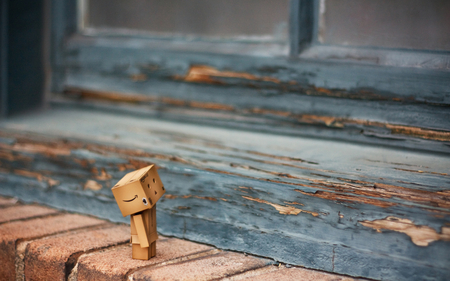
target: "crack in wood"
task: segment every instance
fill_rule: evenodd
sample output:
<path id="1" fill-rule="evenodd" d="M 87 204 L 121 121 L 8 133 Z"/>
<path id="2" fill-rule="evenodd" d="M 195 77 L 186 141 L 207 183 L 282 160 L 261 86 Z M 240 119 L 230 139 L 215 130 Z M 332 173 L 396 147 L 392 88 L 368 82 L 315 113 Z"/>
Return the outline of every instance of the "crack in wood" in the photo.
<path id="1" fill-rule="evenodd" d="M 429 171 L 417 170 L 406 169 L 400 168 L 393 168 L 396 170 L 409 172 L 416 173 L 421 173 L 437 175 L 444 176 L 449 176 L 449 174 L 447 173 L 441 173 Z"/>
<path id="2" fill-rule="evenodd" d="M 78 96 L 79 98 L 86 99 L 103 100 L 115 102 L 120 102 L 136 104 L 143 103 L 159 103 L 166 104 L 174 106 L 183 107 L 199 108 L 201 109 L 218 110 L 233 111 L 235 107 L 231 106 L 222 104 L 207 102 L 193 101 L 189 101 L 178 99 L 165 97 L 145 95 L 115 92 L 83 89 L 74 87 L 69 87 L 64 90 L 64 94 L 71 96 Z"/>
<path id="3" fill-rule="evenodd" d="M 206 196 L 188 195 L 181 195 L 165 194 L 164 197 L 166 199 L 175 199 L 180 198 L 184 199 L 193 198 L 207 200 L 213 201 L 217 201 L 217 199 L 213 197 Z M 228 201 L 221 198 L 219 198 L 225 201 Z"/>
<path id="4" fill-rule="evenodd" d="M 307 192 L 297 189 L 294 190 L 304 195 L 311 196 L 324 199 L 335 201 L 352 202 L 356 202 L 361 203 L 368 204 L 384 208 L 389 207 L 391 207 L 397 205 L 396 203 L 390 202 L 374 199 L 363 197 L 349 195 L 336 193 L 333 192 L 317 191 L 313 193 Z"/>
<path id="5" fill-rule="evenodd" d="M 315 217 L 319 216 L 319 213 L 300 209 L 290 206 L 283 206 L 278 204 L 272 203 L 268 201 L 248 196 L 241 196 L 245 199 L 252 201 L 269 205 L 275 208 L 280 214 L 287 215 L 297 215 L 302 212 L 310 214 Z"/>

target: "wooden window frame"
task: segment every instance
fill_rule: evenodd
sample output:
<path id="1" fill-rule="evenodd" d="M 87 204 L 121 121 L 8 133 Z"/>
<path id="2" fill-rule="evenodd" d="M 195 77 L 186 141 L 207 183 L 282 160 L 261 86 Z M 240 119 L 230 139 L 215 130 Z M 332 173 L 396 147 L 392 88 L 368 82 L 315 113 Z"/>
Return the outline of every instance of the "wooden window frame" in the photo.
<path id="1" fill-rule="evenodd" d="M 137 38 L 109 35 L 87 36 L 77 33 L 77 0 L 54 1 L 52 8 L 52 90 L 56 93 L 64 93 L 60 97 L 100 96 L 99 92 L 122 93 L 129 99 L 128 93 L 147 96 L 159 102 L 159 109 L 174 105 L 163 101 L 164 97 L 186 104 L 193 101 L 208 105 L 215 104 L 216 108 L 229 108 L 229 114 L 258 118 L 256 127 L 253 121 L 236 123 L 231 117 L 224 121 L 204 120 L 198 118 L 165 116 L 165 118 L 214 125 L 218 124 L 242 129 L 335 139 L 439 152 L 450 152 L 450 146 L 446 145 L 450 116 L 447 109 L 450 103 L 450 54 L 446 52 L 349 47 L 320 44 L 317 39 L 320 0 L 290 0 L 290 11 L 289 50 L 278 45 L 235 42 L 225 43 L 204 41 L 190 42 L 174 42 L 166 39 L 150 38 Z"/>

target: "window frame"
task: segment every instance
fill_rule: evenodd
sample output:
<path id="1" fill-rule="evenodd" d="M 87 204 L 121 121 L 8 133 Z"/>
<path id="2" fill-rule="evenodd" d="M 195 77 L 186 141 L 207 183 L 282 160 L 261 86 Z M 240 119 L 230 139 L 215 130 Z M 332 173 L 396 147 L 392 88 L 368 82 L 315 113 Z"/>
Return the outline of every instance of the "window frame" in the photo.
<path id="1" fill-rule="evenodd" d="M 351 63 L 360 63 L 400 67 L 407 67 L 425 69 L 450 71 L 450 52 L 442 51 L 418 50 L 412 49 L 408 50 L 387 48 L 330 45 L 319 43 L 318 35 L 320 12 L 320 0 L 290 0 L 288 49 L 284 48 L 283 44 L 276 43 L 240 42 L 231 42 L 227 43 L 204 40 L 191 42 L 177 39 L 175 43 L 177 47 L 171 46 L 172 40 L 156 36 L 142 37 L 137 37 L 108 34 L 100 34 L 83 35 L 78 32 L 84 27 L 80 22 L 82 17 L 80 13 L 86 9 L 86 5 L 79 4 L 85 1 L 69 0 L 57 1 L 53 0 L 52 7 L 52 31 L 53 67 L 64 66 L 63 59 L 63 53 L 68 41 L 73 41 L 76 45 L 89 37 L 112 38 L 123 38 L 134 42 L 142 40 L 143 45 L 149 45 L 151 50 L 151 43 L 162 42 L 177 51 L 196 52 L 206 52 L 211 55 L 233 54 L 238 55 L 255 56 L 276 57 L 284 57 L 292 61 L 303 59 L 317 61 Z M 55 78 L 53 84 L 53 89 L 61 89 L 60 80 Z M 221 45 L 225 45 L 228 50 L 224 51 Z M 52 72 L 57 78 L 61 74 Z"/>
<path id="2" fill-rule="evenodd" d="M 77 0 L 52 1 L 52 90 L 64 98 L 71 97 L 80 89 L 148 95 L 153 99 L 172 98 L 188 105 L 190 101 L 223 104 L 234 109 L 230 114 L 255 117 L 253 113 L 260 109 L 265 112 L 256 116 L 263 119 L 264 127 L 256 127 L 261 131 L 344 140 L 406 148 L 436 151 L 450 151 L 450 147 L 438 139 L 420 136 L 418 141 L 416 132 L 400 138 L 403 142 L 392 142 L 399 137 L 386 128 L 392 125 L 408 127 L 410 131 L 431 130 L 431 134 L 448 134 L 450 115 L 447 109 L 450 104 L 450 53 L 413 50 L 404 50 L 334 46 L 320 44 L 317 39 L 320 0 L 290 0 L 289 51 L 277 49 L 274 45 L 268 47 L 264 44 L 236 42 L 224 43 L 203 41 L 189 42 L 176 42 L 159 38 L 133 38 L 111 35 L 87 36 L 78 34 Z M 232 73 L 238 77 L 222 77 L 212 83 L 193 82 L 185 80 L 192 66 L 210 66 L 221 75 Z M 162 71 L 150 72 L 148 84 L 127 81 L 130 76 L 142 74 L 118 69 L 127 64 L 135 67 L 146 60 Z M 248 130 L 256 128 L 251 120 L 245 124 L 226 120 L 226 126 Z M 341 128 L 340 122 L 322 121 L 328 118 L 345 119 L 350 123 Z M 194 123 L 206 123 L 199 119 L 184 116 L 175 120 L 189 120 Z M 310 115 L 318 117 L 310 124 L 304 117 Z M 283 122 L 284 129 L 277 128 L 273 122 Z M 214 123 L 209 122 L 205 124 L 224 125 L 221 121 Z M 170 105 L 162 103 L 158 110 Z M 257 77 L 249 80 L 242 77 Z M 357 132 L 363 132 L 364 136 L 359 136 Z M 260 51 L 254 55 L 255 48 Z M 237 89 L 241 94 L 234 94 Z"/>

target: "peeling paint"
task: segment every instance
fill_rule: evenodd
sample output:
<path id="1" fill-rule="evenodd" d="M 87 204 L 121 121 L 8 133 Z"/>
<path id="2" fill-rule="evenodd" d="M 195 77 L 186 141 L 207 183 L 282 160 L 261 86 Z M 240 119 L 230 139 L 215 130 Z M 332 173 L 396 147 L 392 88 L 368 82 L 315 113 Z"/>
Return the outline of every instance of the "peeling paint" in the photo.
<path id="1" fill-rule="evenodd" d="M 57 144 L 53 144 L 52 146 L 42 145 L 34 143 L 16 143 L 10 148 L 14 151 L 33 153 L 40 153 L 45 155 L 56 156 L 68 156 L 71 154 L 71 150 L 64 146 Z"/>
<path id="2" fill-rule="evenodd" d="M 290 202 L 284 201 L 285 204 L 292 205 L 297 205 L 304 206 L 304 204 L 297 202 Z"/>
<path id="3" fill-rule="evenodd" d="M 102 189 L 102 185 L 97 182 L 93 180 L 87 180 L 84 186 L 85 191 L 87 189 L 88 189 L 92 190 L 97 191 L 101 189 Z"/>
<path id="4" fill-rule="evenodd" d="M 178 80 L 182 80 L 187 82 L 204 83 L 216 84 L 220 84 L 225 83 L 217 78 L 237 78 L 247 80 L 260 81 L 276 83 L 280 83 L 280 80 L 272 77 L 266 76 L 258 76 L 251 74 L 243 72 L 221 71 L 215 68 L 209 66 L 201 65 L 192 65 L 185 76 L 176 76 L 175 79 Z"/>
<path id="5" fill-rule="evenodd" d="M 81 167 L 85 168 L 89 166 L 90 164 L 94 164 L 95 162 L 95 160 L 93 159 L 84 159 L 72 158 L 74 162 L 78 163 Z"/>
<path id="6" fill-rule="evenodd" d="M 130 75 L 130 79 L 135 82 L 144 81 L 148 80 L 148 78 L 146 74 L 140 73 L 138 74 L 134 74 Z"/>
<path id="7" fill-rule="evenodd" d="M 102 180 L 103 181 L 111 179 L 113 177 L 109 174 L 108 174 L 104 168 L 101 168 L 100 172 L 99 174 L 97 167 L 96 169 L 95 167 L 91 169 L 91 172 L 96 176 L 94 177 L 98 180 Z"/>
<path id="8" fill-rule="evenodd" d="M 287 111 L 257 108 L 249 108 L 237 109 L 230 105 L 216 103 L 196 101 L 191 101 L 148 95 L 126 94 L 122 93 L 83 89 L 71 87 L 64 90 L 67 95 L 76 95 L 82 98 L 104 100 L 117 102 L 138 103 L 145 103 L 156 102 L 174 106 L 211 110 L 219 110 L 239 113 L 243 114 L 272 115 L 295 119 L 300 123 L 315 125 L 323 125 L 333 128 L 344 128 L 350 125 L 355 125 L 369 127 L 374 127 L 388 129 L 392 135 L 398 135 L 440 141 L 450 141 L 450 131 L 425 128 L 367 120 L 341 117 L 306 114 L 300 114 Z M 232 77 L 234 72 L 224 72 L 223 77 Z M 318 88 L 313 91 L 320 91 L 325 94 L 331 90 Z M 253 77 L 249 76 L 257 80 L 263 78 Z M 355 96 L 361 96 L 359 92 Z M 188 78 L 196 80 L 196 78 Z"/>
<path id="9" fill-rule="evenodd" d="M 226 146 L 221 144 L 213 143 L 202 143 L 202 145 L 214 148 L 218 148 L 224 150 L 230 150 L 228 151 L 247 153 L 253 155 L 255 155 L 274 159 L 279 160 L 291 162 L 298 162 L 311 164 L 316 165 L 320 164 L 319 163 L 312 161 L 303 159 L 296 157 L 277 155 L 271 154 L 266 152 L 262 152 L 250 150 L 235 148 Z M 275 163 L 277 162 L 270 162 L 262 161 L 258 159 L 254 158 L 248 158 L 248 157 L 244 159 L 248 159 L 252 161 L 253 161 L 265 163 Z M 243 156 L 237 155 L 232 155 L 233 157 L 237 157 L 244 158 Z M 217 155 L 230 156 L 232 156 L 224 154 L 216 153 Z M 208 151 L 208 153 L 212 153 L 214 152 Z M 283 165 L 282 163 L 276 163 L 278 164 Z"/>
<path id="10" fill-rule="evenodd" d="M 310 196 L 336 201 L 352 202 L 356 202 L 365 204 L 369 204 L 384 208 L 393 206 L 398 204 L 395 203 L 383 201 L 380 200 L 363 197 L 355 196 L 344 194 L 340 194 L 332 192 L 319 191 L 313 192 L 315 193 L 306 192 L 296 189 L 294 190 L 305 195 Z"/>
<path id="11" fill-rule="evenodd" d="M 301 123 L 314 124 L 323 124 L 329 127 L 343 128 L 347 125 L 361 125 L 369 127 L 376 127 L 389 129 L 393 135 L 402 135 L 415 137 L 425 139 L 441 141 L 450 141 L 450 131 L 442 130 L 434 130 L 432 129 L 386 123 L 375 121 L 357 119 L 341 117 L 325 116 L 306 114 L 299 114 L 301 115 L 283 111 L 265 110 L 261 109 L 254 110 L 254 109 L 250 112 L 261 114 L 272 114 L 280 116 L 295 118 Z"/>
<path id="12" fill-rule="evenodd" d="M 221 85 L 227 85 L 236 84 L 246 87 L 261 87 L 264 85 L 259 85 L 251 82 L 272 82 L 269 85 L 265 84 L 263 88 L 270 89 L 276 89 L 282 92 L 294 92 L 314 96 L 324 96 L 354 99 L 377 100 L 405 101 L 403 97 L 386 97 L 367 90 L 351 91 L 343 89 L 330 89 L 308 85 L 300 85 L 296 80 L 282 81 L 277 78 L 270 76 L 260 76 L 245 72 L 239 72 L 219 70 L 213 67 L 205 65 L 192 65 L 185 75 L 176 75 L 172 77 L 175 80 L 193 83 L 199 83 Z M 234 83 L 229 80 L 230 78 L 235 79 L 239 79 L 238 83 Z"/>
<path id="13" fill-rule="evenodd" d="M 22 176 L 36 178 L 38 181 L 43 182 L 47 182 L 47 184 L 51 187 L 59 184 L 59 181 L 53 179 L 49 177 L 42 175 L 41 173 L 24 170 L 21 170 L 17 169 L 13 171 L 14 173 L 14 174 Z"/>
<path id="14" fill-rule="evenodd" d="M 116 102 L 133 103 L 133 104 L 140 103 L 160 103 L 175 106 L 195 108 L 215 110 L 221 110 L 230 111 L 234 110 L 234 106 L 209 102 L 192 101 L 188 101 L 184 100 L 165 97 L 146 95 L 135 94 L 127 93 L 126 94 L 117 92 L 104 91 L 83 89 L 74 87 L 69 87 L 65 89 L 65 94 L 70 95 L 75 95 L 81 97 L 79 98 L 88 99 L 103 100 Z"/>
<path id="15" fill-rule="evenodd" d="M 445 176 L 449 176 L 449 174 L 447 173 L 443 173 L 427 171 L 419 170 L 415 170 L 400 168 L 393 168 L 396 170 L 410 172 L 417 173 L 421 173 L 437 175 Z"/>
<path id="16" fill-rule="evenodd" d="M 127 94 L 116 92 L 108 91 L 92 90 L 84 89 L 73 87 L 67 87 L 64 91 L 65 94 L 71 96 L 77 96 L 81 98 L 88 99 L 98 99 L 117 102 L 122 102 L 135 103 L 153 101 L 156 99 L 152 97 L 145 95 L 134 94 L 126 93 Z"/>
<path id="17" fill-rule="evenodd" d="M 434 130 L 423 128 L 408 126 L 395 125 L 389 124 L 385 124 L 386 128 L 391 129 L 391 134 L 396 134 L 412 136 L 421 138 L 426 139 L 442 141 L 450 141 L 450 132 L 441 130 L 441 131 Z"/>
<path id="18" fill-rule="evenodd" d="M 12 152 L 12 151 L 4 149 L 1 149 L 0 152 L 0 159 L 3 159 L 11 162 L 14 161 L 22 161 L 29 162 L 33 160 L 32 157 L 30 157 Z"/>
<path id="19" fill-rule="evenodd" d="M 311 124 L 315 124 L 322 123 L 329 127 L 333 127 L 342 128 L 344 127 L 344 123 L 338 118 L 330 116 L 322 116 L 306 114 L 301 115 L 296 119 L 300 122 Z"/>
<path id="20" fill-rule="evenodd" d="M 352 193 L 358 195 L 382 198 L 390 198 L 394 197 L 403 199 L 407 201 L 411 201 L 431 206 L 437 206 L 443 208 L 450 208 L 450 195 L 439 191 L 435 192 L 416 189 L 407 188 L 400 186 L 386 184 L 374 182 L 368 182 L 357 180 L 338 178 L 340 180 L 352 183 L 350 184 L 345 184 L 321 180 L 312 180 L 315 182 L 320 183 L 322 187 L 330 187 L 334 191 L 349 193 Z"/>
<path id="21" fill-rule="evenodd" d="M 358 124 L 368 126 L 384 127 L 385 128 L 390 129 L 392 134 L 397 135 L 403 135 L 415 137 L 432 140 L 443 141 L 450 141 L 450 131 L 442 130 L 436 130 L 425 128 L 416 127 L 410 126 L 385 123 L 365 120 L 349 119 L 340 118 L 347 121 L 344 123 L 353 124 Z"/>
<path id="22" fill-rule="evenodd" d="M 290 206 L 284 206 L 276 204 L 260 199 L 254 198 L 247 196 L 241 196 L 245 199 L 253 201 L 260 203 L 267 204 L 275 208 L 280 214 L 287 215 L 297 215 L 302 212 L 310 214 L 315 217 L 319 216 L 319 213 L 315 212 L 307 211 Z"/>
<path id="23" fill-rule="evenodd" d="M 366 204 L 370 204 L 381 207 L 388 207 L 396 205 L 402 205 L 411 207 L 418 204 L 425 206 L 430 210 L 438 208 L 450 208 L 450 194 L 444 190 L 430 191 L 419 189 L 415 189 L 369 181 L 354 180 L 349 178 L 337 177 L 338 182 L 330 179 L 320 179 L 294 175 L 276 170 L 268 170 L 253 166 L 231 163 L 224 163 L 231 167 L 260 172 L 271 177 L 258 176 L 210 168 L 199 162 L 173 155 L 152 153 L 134 149 L 126 149 L 108 145 L 92 144 L 64 140 L 58 141 L 43 141 L 38 138 L 30 139 L 18 136 L 16 144 L 20 147 L 39 148 L 32 150 L 37 154 L 41 153 L 50 157 L 62 151 L 67 155 L 72 150 L 83 149 L 106 156 L 115 155 L 121 155 L 129 162 L 116 164 L 119 171 L 138 169 L 154 163 L 140 159 L 149 158 L 158 159 L 190 165 L 206 171 L 217 173 L 237 176 L 241 178 L 255 179 L 278 184 L 311 188 L 317 190 L 313 192 L 305 192 L 301 190 L 295 190 L 306 195 L 334 201 L 356 202 Z M 282 167 L 287 166 L 300 169 L 319 171 L 330 175 L 336 173 L 341 175 L 345 173 L 295 165 L 287 162 L 300 162 L 307 161 L 299 158 L 288 157 L 235 148 L 202 141 L 200 145 L 239 152 L 235 155 L 227 155 L 227 157 L 234 157 L 256 162 Z M 93 179 L 103 181 L 111 180 L 111 175 L 106 172 L 105 168 L 89 168 L 93 162 L 89 160 L 85 161 L 78 159 L 72 161 L 88 169 L 93 175 Z M 283 161 L 271 161 L 245 156 L 245 154 L 251 154 Z M 13 145 L 3 145 L 2 148 L 7 151 L 14 149 Z M 50 154 L 47 152 L 55 147 L 59 149 Z M 362 174 L 353 176 L 364 177 Z M 279 178 L 290 179 L 284 181 Z M 217 200 L 215 197 L 208 200 Z M 208 199 L 201 197 L 197 199 Z M 222 156 L 226 154 L 218 153 Z M 441 214 L 445 210 L 440 210 Z"/>
<path id="24" fill-rule="evenodd" d="M 415 225 L 412 220 L 407 219 L 403 219 L 391 216 L 390 216 L 383 219 L 371 221 L 360 221 L 359 223 L 367 227 L 373 228 L 379 232 L 382 230 L 389 230 L 403 233 L 409 236 L 414 244 L 425 247 L 431 243 L 438 240 L 446 241 L 450 241 L 450 227 L 441 227 L 441 233 L 437 233 L 433 228 L 427 226 L 419 225 Z"/>

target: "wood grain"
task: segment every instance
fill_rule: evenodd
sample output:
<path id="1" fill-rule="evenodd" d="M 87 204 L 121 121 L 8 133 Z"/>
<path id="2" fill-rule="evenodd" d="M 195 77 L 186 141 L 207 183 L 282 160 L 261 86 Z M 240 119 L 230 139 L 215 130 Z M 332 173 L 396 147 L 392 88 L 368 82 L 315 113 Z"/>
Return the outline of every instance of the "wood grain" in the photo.
<path id="1" fill-rule="evenodd" d="M 449 156 L 327 140 L 269 134 L 164 121 L 156 119 L 63 107 L 32 115 L 13 118 L 0 123 L 0 191 L 2 195 L 16 196 L 25 201 L 36 201 L 66 210 L 92 214 L 115 221 L 128 222 L 121 215 L 109 189 L 128 172 L 155 163 L 167 191 L 158 207 L 158 225 L 160 233 L 215 245 L 222 248 L 253 253 L 280 261 L 328 271 L 377 279 L 408 280 L 412 278 L 442 280 L 449 274 L 449 258 L 450 244 L 446 238 L 450 221 Z M 84 188 L 88 180 L 95 181 L 102 188 Z M 425 230 L 425 240 L 412 238 L 420 229 Z M 391 220 L 392 216 L 397 219 L 403 228 Z"/>

